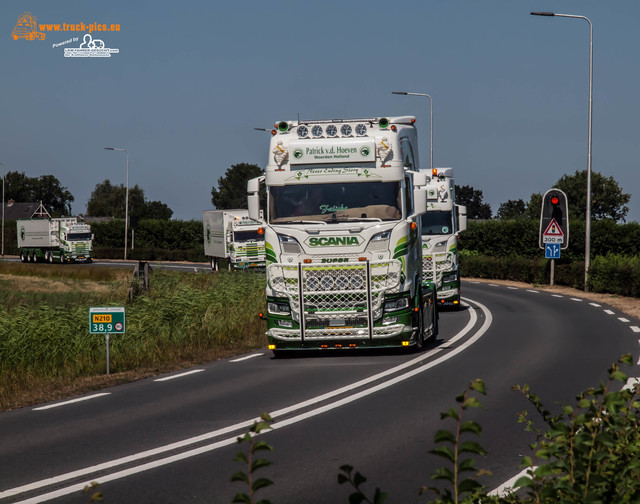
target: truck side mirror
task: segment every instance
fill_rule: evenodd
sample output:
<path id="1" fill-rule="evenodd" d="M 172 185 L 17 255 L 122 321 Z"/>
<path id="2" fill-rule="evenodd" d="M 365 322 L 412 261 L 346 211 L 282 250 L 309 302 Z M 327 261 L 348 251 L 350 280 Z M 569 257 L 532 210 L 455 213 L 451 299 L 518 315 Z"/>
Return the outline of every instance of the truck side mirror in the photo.
<path id="1" fill-rule="evenodd" d="M 467 229 L 467 210 L 466 206 L 462 205 L 454 205 L 456 206 L 456 210 L 458 214 L 458 230 L 456 231 L 460 232 L 463 231 Z"/>
<path id="2" fill-rule="evenodd" d="M 428 178 L 426 174 L 422 172 L 413 172 L 412 174 L 413 178 L 413 182 L 414 186 L 425 186 L 428 182 L 427 178 Z"/>
<path id="3" fill-rule="evenodd" d="M 414 212 L 417 216 L 427 212 L 427 191 L 425 187 L 420 187 L 418 188 L 414 188 L 413 194 L 414 196 Z"/>
<path id="4" fill-rule="evenodd" d="M 248 202 L 248 213 L 250 218 L 257 221 L 261 220 L 261 216 L 259 196 L 256 192 L 255 194 L 249 194 L 247 198 Z"/>
<path id="5" fill-rule="evenodd" d="M 258 193 L 260 189 L 260 184 L 264 182 L 265 178 L 264 176 L 260 176 L 262 177 L 258 177 L 248 180 L 247 183 L 247 193 L 250 194 Z"/>

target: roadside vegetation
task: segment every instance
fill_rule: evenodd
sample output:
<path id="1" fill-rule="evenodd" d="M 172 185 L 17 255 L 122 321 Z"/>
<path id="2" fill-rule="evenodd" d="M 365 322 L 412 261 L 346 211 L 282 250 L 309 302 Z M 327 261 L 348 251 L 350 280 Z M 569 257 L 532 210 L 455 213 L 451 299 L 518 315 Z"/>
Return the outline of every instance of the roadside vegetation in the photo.
<path id="1" fill-rule="evenodd" d="M 638 386 L 624 387 L 628 378 L 623 370 L 624 366 L 633 366 L 632 355 L 625 355 L 609 368 L 608 380 L 579 394 L 573 404 L 556 405 L 553 411 L 549 410 L 527 385 L 516 385 L 511 388 L 525 397 L 533 408 L 533 415 L 526 411 L 518 413 L 518 420 L 535 440 L 528 445 L 529 452 L 521 457 L 521 465 L 512 472 L 521 474 L 512 487 L 501 492 L 493 492 L 482 484 L 482 477 L 492 473 L 476 466 L 477 459 L 486 460 L 486 452 L 481 444 L 482 427 L 480 422 L 468 418 L 471 409 L 486 409 L 479 399 L 487 393 L 482 379 L 473 380 L 464 391 L 455 398 L 455 405 L 439 415 L 445 426 L 436 432 L 434 440 L 435 447 L 429 453 L 443 459 L 443 466 L 430 475 L 433 482 L 416 490 L 416 498 L 437 504 L 537 504 L 634 503 L 640 501 L 640 390 Z M 231 476 L 231 481 L 243 484 L 248 491 L 237 494 L 232 503 L 271 504 L 267 499 L 258 500 L 257 491 L 262 496 L 268 494 L 268 487 L 279 484 L 255 473 L 273 464 L 266 458 L 255 459 L 256 451 L 273 451 L 274 447 L 263 441 L 257 441 L 253 437 L 270 428 L 271 417 L 265 412 L 245 436 L 237 438 L 239 444 L 249 442 L 249 453 L 240 452 L 234 460 L 243 463 L 248 473 L 240 471 Z M 366 477 L 347 464 L 339 466 L 336 483 L 352 488 L 345 502 L 352 504 L 381 504 L 394 498 L 377 487 L 372 491 Z"/>
<path id="2" fill-rule="evenodd" d="M 187 366 L 245 352 L 265 345 L 264 328 L 257 315 L 264 307 L 264 275 L 251 273 L 237 274 L 222 272 L 215 274 L 170 272 L 158 270 L 151 274 L 151 290 L 143 291 L 130 269 L 104 268 L 86 266 L 0 263 L 0 409 L 4 410 L 50 400 Z M 106 344 L 104 335 L 89 333 L 89 308 L 96 306 L 124 306 L 126 310 L 126 333 L 110 337 L 110 375 L 106 376 Z M 135 294 L 131 301 L 127 301 L 131 285 Z"/>

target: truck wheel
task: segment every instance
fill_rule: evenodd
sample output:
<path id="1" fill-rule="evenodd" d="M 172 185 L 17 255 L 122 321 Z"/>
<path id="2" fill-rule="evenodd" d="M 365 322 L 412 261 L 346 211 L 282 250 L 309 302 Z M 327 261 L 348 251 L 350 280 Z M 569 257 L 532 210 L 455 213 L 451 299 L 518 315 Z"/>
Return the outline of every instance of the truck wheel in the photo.
<path id="1" fill-rule="evenodd" d="M 48 262 L 52 264 L 54 261 L 53 253 L 52 252 L 48 252 L 47 257 Z"/>
<path id="2" fill-rule="evenodd" d="M 228 267 L 228 271 L 232 271 L 233 267 L 232 269 L 232 263 L 230 259 L 227 261 Z"/>
<path id="3" fill-rule="evenodd" d="M 23 263 L 27 262 L 27 255 L 26 255 L 24 250 L 21 250 L 20 258 Z"/>
<path id="4" fill-rule="evenodd" d="M 216 272 L 219 268 L 217 258 L 213 257 L 211 257 L 210 262 L 212 271 Z"/>

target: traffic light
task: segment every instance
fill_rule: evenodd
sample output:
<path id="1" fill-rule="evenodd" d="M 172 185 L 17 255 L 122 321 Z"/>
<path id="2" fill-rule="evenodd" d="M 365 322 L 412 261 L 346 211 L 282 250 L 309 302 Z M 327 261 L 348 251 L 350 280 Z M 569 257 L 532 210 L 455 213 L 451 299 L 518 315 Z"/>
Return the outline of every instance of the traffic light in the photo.
<path id="1" fill-rule="evenodd" d="M 544 249 L 546 243 L 561 244 L 562 249 L 568 248 L 569 234 L 569 225 L 567 199 L 566 195 L 563 191 L 554 188 L 547 191 L 543 197 L 540 224 L 539 244 L 540 248 Z"/>

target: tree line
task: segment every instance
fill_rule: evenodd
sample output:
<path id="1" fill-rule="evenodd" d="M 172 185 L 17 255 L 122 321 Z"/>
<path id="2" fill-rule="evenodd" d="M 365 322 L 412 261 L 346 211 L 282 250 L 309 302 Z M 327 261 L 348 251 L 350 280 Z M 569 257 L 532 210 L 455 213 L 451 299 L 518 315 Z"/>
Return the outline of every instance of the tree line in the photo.
<path id="1" fill-rule="evenodd" d="M 53 175 L 43 175 L 39 177 L 29 177 L 22 173 L 15 171 L 6 172 L 5 183 L 5 203 L 10 200 L 17 202 L 41 202 L 54 218 L 66 215 L 71 215 L 71 207 L 74 197 L 66 187 Z M 126 187 L 122 184 L 114 186 L 108 179 L 96 185 L 88 202 L 86 211 L 83 215 L 97 217 L 125 218 Z M 173 212 L 166 204 L 159 201 L 148 201 L 145 197 L 143 189 L 136 185 L 129 188 L 129 215 L 131 220 L 136 221 L 142 219 L 154 219 L 167 220 L 171 219 Z"/>
<path id="2" fill-rule="evenodd" d="M 24 173 L 7 172 L 5 182 L 5 201 L 12 199 L 18 202 L 42 202 L 53 216 L 70 215 L 74 196 L 52 174 L 38 177 L 27 177 Z M 250 179 L 264 174 L 264 170 L 255 164 L 240 163 L 230 166 L 211 189 L 211 202 L 216 209 L 247 208 L 246 182 Z M 624 193 L 613 177 L 606 177 L 593 170 L 591 180 L 591 211 L 593 220 L 610 219 L 616 222 L 626 222 L 630 194 Z M 126 188 L 123 184 L 113 185 L 108 179 L 95 186 L 87 205 L 85 216 L 124 219 Z M 587 174 L 584 169 L 571 175 L 564 175 L 552 186 L 567 193 L 570 219 L 585 219 Z M 162 201 L 147 201 L 143 189 L 136 185 L 129 188 L 129 216 L 133 222 L 143 219 L 170 220 L 174 212 Z M 501 203 L 495 217 L 502 220 L 523 219 L 539 220 L 543 194 L 533 193 L 527 202 L 521 199 L 511 200 Z M 456 203 L 466 206 L 468 218 L 486 220 L 493 218 L 490 204 L 483 202 L 483 191 L 467 185 L 455 185 Z"/>

